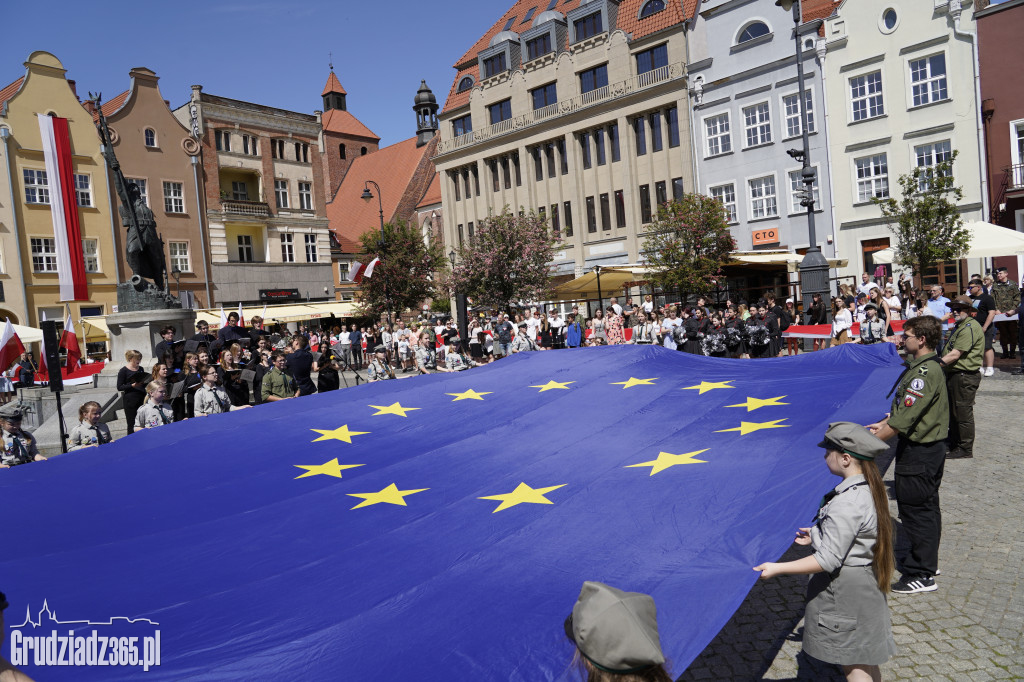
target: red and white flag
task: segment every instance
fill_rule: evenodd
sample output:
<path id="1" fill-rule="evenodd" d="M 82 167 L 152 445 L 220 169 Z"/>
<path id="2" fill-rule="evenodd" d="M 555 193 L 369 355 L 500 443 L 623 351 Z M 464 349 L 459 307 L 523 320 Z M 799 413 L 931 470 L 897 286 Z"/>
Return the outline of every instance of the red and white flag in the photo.
<path id="1" fill-rule="evenodd" d="M 41 135 L 54 236 L 59 284 L 59 301 L 89 300 L 87 285 L 75 175 L 72 160 L 68 119 L 37 114 Z"/>
<path id="2" fill-rule="evenodd" d="M 219 324 L 219 328 L 223 328 L 227 326 L 228 322 L 228 319 L 223 307 L 221 305 Z"/>
<path id="3" fill-rule="evenodd" d="M 242 305 L 243 304 L 239 303 L 237 312 L 239 319 L 238 326 L 243 327 L 245 326 L 245 321 L 243 313 Z"/>
<path id="4" fill-rule="evenodd" d="M 262 311 L 260 316 L 261 320 L 260 327 L 261 330 L 265 328 L 265 322 L 267 310 L 267 304 L 265 303 Z"/>
<path id="5" fill-rule="evenodd" d="M 368 264 L 363 274 L 363 278 L 370 278 L 376 265 L 380 261 L 379 257 L 376 258 Z"/>
<path id="6" fill-rule="evenodd" d="M 362 278 L 362 274 L 365 268 L 363 264 L 355 260 L 351 265 L 347 275 L 347 281 L 354 282 L 358 282 Z"/>
<path id="7" fill-rule="evenodd" d="M 80 361 L 82 356 L 79 343 L 72 318 L 70 312 L 68 312 L 58 348 L 64 348 L 66 352 L 66 366 L 69 374 L 80 368 Z"/>
<path id="8" fill-rule="evenodd" d="M 9 319 L 7 319 L 0 337 L 0 372 L 6 371 L 20 356 L 25 349 L 12 324 Z"/>

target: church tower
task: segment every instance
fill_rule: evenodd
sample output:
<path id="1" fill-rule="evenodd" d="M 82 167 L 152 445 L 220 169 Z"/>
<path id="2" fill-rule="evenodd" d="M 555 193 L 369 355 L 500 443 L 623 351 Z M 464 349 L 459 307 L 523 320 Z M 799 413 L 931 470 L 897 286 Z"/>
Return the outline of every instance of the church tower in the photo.
<path id="1" fill-rule="evenodd" d="M 340 83 L 332 68 L 328 80 L 322 93 L 324 111 L 337 110 L 346 111 L 346 92 Z"/>
<path id="2" fill-rule="evenodd" d="M 416 95 L 413 107 L 417 117 L 417 148 L 425 145 L 437 134 L 439 127 L 437 117 L 438 105 L 435 97 L 425 82 L 425 80 L 421 80 L 421 85 Z"/>

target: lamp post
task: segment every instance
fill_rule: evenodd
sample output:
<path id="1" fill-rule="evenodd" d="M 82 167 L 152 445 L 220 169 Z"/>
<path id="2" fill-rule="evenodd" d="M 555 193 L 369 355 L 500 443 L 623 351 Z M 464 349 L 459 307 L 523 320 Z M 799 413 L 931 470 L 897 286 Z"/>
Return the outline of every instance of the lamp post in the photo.
<path id="1" fill-rule="evenodd" d="M 792 11 L 794 26 L 795 54 L 798 85 L 798 96 L 802 136 L 802 149 L 787 150 L 788 155 L 802 162 L 801 177 L 805 187 L 802 193 L 801 204 L 807 208 L 809 247 L 799 267 L 801 292 L 805 317 L 805 322 L 809 321 L 809 311 L 812 304 L 814 294 L 821 294 L 824 301 L 828 298 L 829 265 L 819 248 L 816 241 L 813 188 L 816 178 L 816 172 L 810 163 L 810 155 L 803 67 L 801 39 L 799 32 L 802 17 L 801 0 L 776 0 L 775 4 L 785 10 Z"/>
<path id="2" fill-rule="evenodd" d="M 373 193 L 369 190 L 368 185 L 371 184 L 376 188 L 379 208 L 381 237 L 378 246 L 378 251 L 380 255 L 384 255 L 385 245 L 384 215 L 381 198 L 380 199 L 381 191 L 379 185 L 375 182 L 367 179 L 364 183 L 364 190 L 360 197 L 366 201 L 371 201 L 374 197 Z M 387 270 L 385 266 L 384 273 L 384 293 L 387 311 L 387 321 L 389 332 L 392 325 L 392 314 L 391 305 L 388 288 Z"/>
<path id="3" fill-rule="evenodd" d="M 463 350 L 466 350 L 465 346 L 468 344 L 467 331 L 468 322 L 467 315 L 467 298 L 465 294 L 456 291 L 455 295 L 456 307 L 456 322 L 460 337 L 462 340 Z M 448 255 L 452 266 L 453 272 L 457 261 L 457 252 L 453 247 Z"/>
<path id="4" fill-rule="evenodd" d="M 601 266 L 596 264 L 593 269 L 596 274 L 596 281 L 598 293 L 598 309 L 601 310 L 602 308 L 602 293 L 600 280 Z"/>

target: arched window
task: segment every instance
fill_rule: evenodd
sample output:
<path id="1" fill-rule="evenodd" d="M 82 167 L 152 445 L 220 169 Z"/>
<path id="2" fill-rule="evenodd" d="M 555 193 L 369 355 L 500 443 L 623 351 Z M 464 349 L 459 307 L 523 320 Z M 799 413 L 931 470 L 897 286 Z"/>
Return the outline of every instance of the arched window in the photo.
<path id="1" fill-rule="evenodd" d="M 368 150 L 367 151 L 367 147 L 363 146 L 365 147 L 361 147 L 361 155 L 366 155 Z"/>
<path id="2" fill-rule="evenodd" d="M 473 76 L 466 75 L 459 82 L 457 88 L 457 92 L 461 93 L 472 88 L 474 84 Z"/>
<path id="3" fill-rule="evenodd" d="M 765 23 L 759 21 L 755 21 L 746 26 L 740 33 L 736 43 L 741 44 L 769 34 L 771 31 Z"/>
<path id="4" fill-rule="evenodd" d="M 343 144 L 339 144 L 339 155 L 341 159 L 346 159 L 346 145 L 342 143 Z"/>
<path id="5" fill-rule="evenodd" d="M 640 12 L 639 18 L 644 18 L 661 11 L 666 8 L 664 0 L 650 0 L 644 4 Z"/>
<path id="6" fill-rule="evenodd" d="M 156 147 L 156 135 L 154 130 L 150 128 L 146 128 L 144 131 L 144 143 L 146 147 Z"/>

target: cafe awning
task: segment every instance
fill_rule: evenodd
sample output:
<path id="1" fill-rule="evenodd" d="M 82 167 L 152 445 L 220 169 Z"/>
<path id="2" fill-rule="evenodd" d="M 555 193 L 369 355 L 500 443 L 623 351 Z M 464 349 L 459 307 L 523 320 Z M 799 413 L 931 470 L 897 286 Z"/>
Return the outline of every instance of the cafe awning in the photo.
<path id="1" fill-rule="evenodd" d="M 582 300 L 598 297 L 598 278 L 600 281 L 600 289 L 601 295 L 606 297 L 614 295 L 628 283 L 644 280 L 651 271 L 649 266 L 637 264 L 627 264 L 601 267 L 599 274 L 595 269 L 555 288 L 553 300 L 569 301 L 574 300 Z"/>
<path id="2" fill-rule="evenodd" d="M 355 303 L 349 302 L 327 301 L 296 304 L 268 305 L 266 309 L 264 324 L 271 324 L 277 322 L 283 323 L 328 318 L 332 315 L 339 318 L 354 316 L 356 309 Z M 206 320 L 212 328 L 218 328 L 220 324 L 220 307 L 197 310 L 197 320 Z M 243 315 L 247 321 L 254 316 L 263 314 L 263 306 L 243 308 Z M 238 308 L 224 308 L 226 315 Z"/>
<path id="3" fill-rule="evenodd" d="M 970 246 L 968 252 L 961 258 L 985 258 L 1018 255 L 1024 255 L 1024 234 L 1008 228 L 981 221 L 973 221 L 964 224 L 970 233 Z M 873 262 L 880 264 L 889 264 L 894 262 L 894 250 L 892 246 L 872 254 Z"/>
<path id="4" fill-rule="evenodd" d="M 12 323 L 11 326 L 23 344 L 42 342 L 42 333 L 41 329 L 16 324 Z"/>
<path id="5" fill-rule="evenodd" d="M 742 265 L 746 264 L 767 265 L 785 265 L 790 272 L 798 271 L 800 262 L 804 259 L 804 255 L 788 252 L 734 252 L 728 265 Z M 830 268 L 838 268 L 845 267 L 848 263 L 848 259 L 826 258 Z"/>

